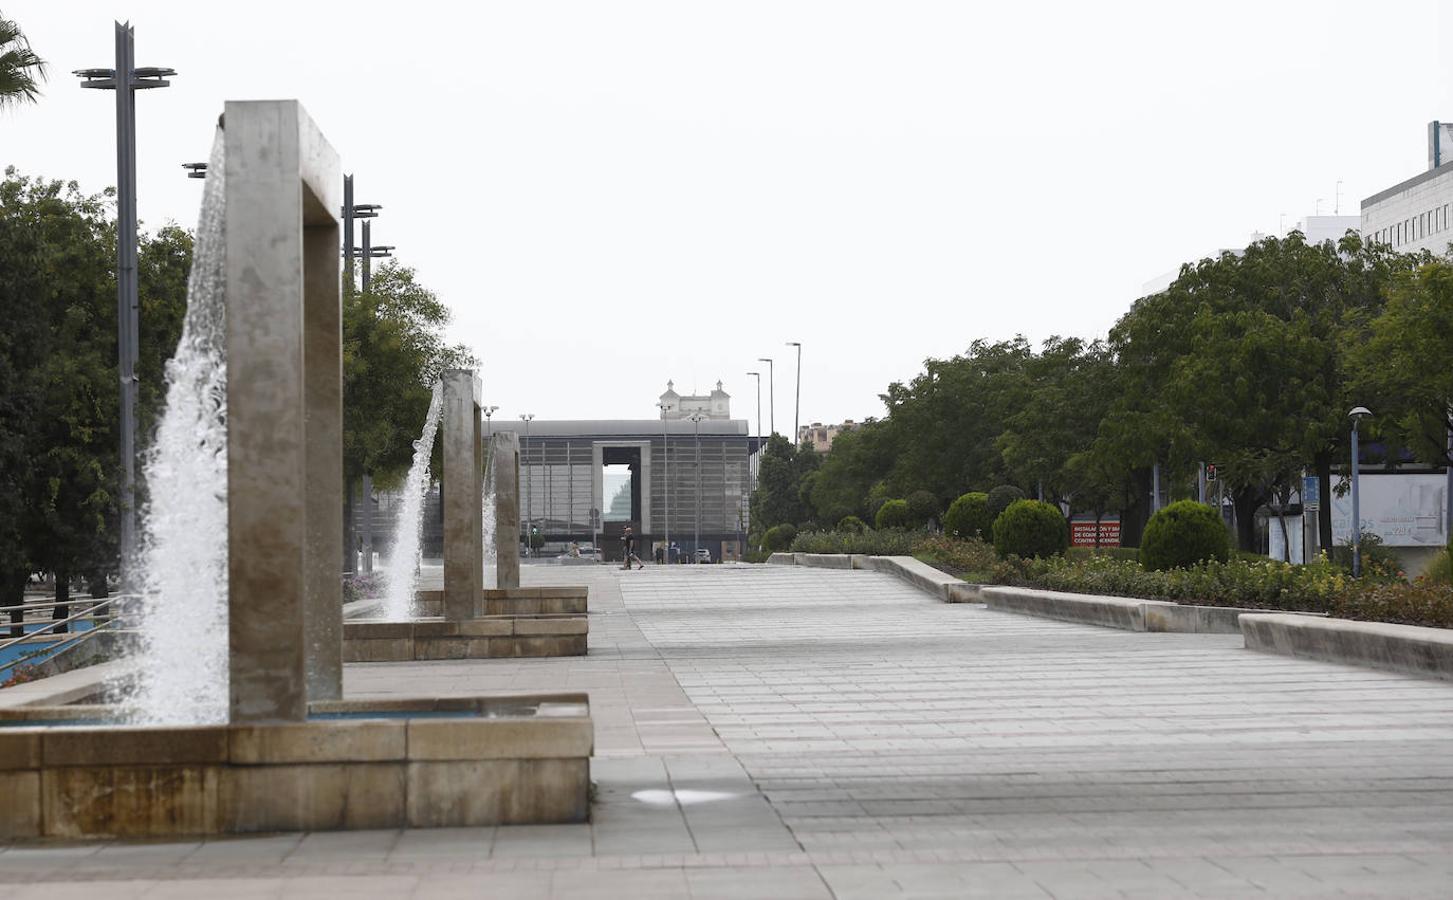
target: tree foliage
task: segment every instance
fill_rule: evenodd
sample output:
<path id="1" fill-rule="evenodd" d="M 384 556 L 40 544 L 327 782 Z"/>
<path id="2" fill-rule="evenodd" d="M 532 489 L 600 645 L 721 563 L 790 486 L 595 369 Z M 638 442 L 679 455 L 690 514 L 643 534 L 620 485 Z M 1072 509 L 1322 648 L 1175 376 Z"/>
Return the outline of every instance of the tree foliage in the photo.
<path id="1" fill-rule="evenodd" d="M 39 95 L 39 83 L 46 78 L 47 65 L 33 50 L 28 40 L 17 23 L 0 17 L 0 111 L 24 102 L 35 102 Z"/>

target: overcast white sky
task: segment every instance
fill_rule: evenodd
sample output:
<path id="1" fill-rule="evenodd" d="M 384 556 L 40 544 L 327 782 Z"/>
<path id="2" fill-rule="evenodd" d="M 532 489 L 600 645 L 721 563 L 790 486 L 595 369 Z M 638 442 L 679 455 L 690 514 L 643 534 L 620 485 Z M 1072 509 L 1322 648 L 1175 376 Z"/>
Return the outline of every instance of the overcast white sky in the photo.
<path id="1" fill-rule="evenodd" d="M 977 337 L 1103 335 L 1151 277 L 1220 248 L 1332 206 L 1339 178 L 1343 213 L 1357 213 L 1361 199 L 1425 169 L 1427 121 L 1453 117 L 1450 16 L 1436 3 L 1003 4 L 904 2 L 270 2 L 227 3 L 0 0 L 0 14 L 18 21 L 53 69 L 41 103 L 0 117 L 0 162 L 97 191 L 115 182 L 111 95 L 78 89 L 70 69 L 112 65 L 113 19 L 130 19 L 137 28 L 137 64 L 177 68 L 172 88 L 139 95 L 139 207 L 145 226 L 195 223 L 201 183 L 185 179 L 180 163 L 205 159 L 224 99 L 300 98 L 356 177 L 357 200 L 386 206 L 373 231 L 454 309 L 451 335 L 481 356 L 487 396 L 503 416 L 648 418 L 668 376 L 684 391 L 724 381 L 738 417 L 754 415 L 756 358 L 776 357 L 776 427 L 791 429 L 793 339 L 803 342 L 802 422 L 882 415 L 878 393 L 918 372 L 924 357 L 954 355 Z"/>

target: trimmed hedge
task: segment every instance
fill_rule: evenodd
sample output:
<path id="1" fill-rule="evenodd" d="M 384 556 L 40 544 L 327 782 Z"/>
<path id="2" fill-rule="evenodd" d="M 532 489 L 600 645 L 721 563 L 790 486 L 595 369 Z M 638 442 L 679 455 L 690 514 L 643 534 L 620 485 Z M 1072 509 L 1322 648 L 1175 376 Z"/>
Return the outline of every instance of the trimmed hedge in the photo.
<path id="1" fill-rule="evenodd" d="M 1049 557 L 1064 553 L 1069 541 L 1068 523 L 1057 507 L 1045 502 L 1027 499 L 1014 501 L 995 520 L 993 526 L 993 542 L 996 552 L 1002 557 L 1015 556 L 1027 558 Z"/>
<path id="2" fill-rule="evenodd" d="M 910 512 L 908 502 L 902 499 L 894 499 L 886 502 L 878 509 L 875 519 L 875 527 L 880 530 L 891 528 L 903 528 L 908 526 L 910 522 Z"/>
<path id="3" fill-rule="evenodd" d="M 791 552 L 830 554 L 856 554 L 894 556 L 913 555 L 919 542 L 925 536 L 918 533 L 899 530 L 881 530 L 865 529 L 862 533 L 841 531 L 827 532 L 803 532 L 797 535 L 791 546 Z"/>
<path id="4" fill-rule="evenodd" d="M 962 495 L 953 501 L 944 517 L 943 523 L 945 534 L 956 538 L 986 540 L 992 537 L 992 529 L 993 517 L 989 514 L 987 493 L 979 492 L 971 492 Z"/>
<path id="5" fill-rule="evenodd" d="M 835 527 L 833 531 L 844 532 L 848 532 L 860 534 L 867 530 L 867 524 L 857 516 L 849 515 L 842 518 Z"/>
<path id="6" fill-rule="evenodd" d="M 1224 562 L 1230 558 L 1230 537 L 1220 514 L 1210 506 L 1191 500 L 1182 500 L 1170 504 L 1152 515 L 1144 530 L 1140 547 L 1140 561 L 1147 569 L 1160 570 L 1185 567 L 1209 560 Z"/>

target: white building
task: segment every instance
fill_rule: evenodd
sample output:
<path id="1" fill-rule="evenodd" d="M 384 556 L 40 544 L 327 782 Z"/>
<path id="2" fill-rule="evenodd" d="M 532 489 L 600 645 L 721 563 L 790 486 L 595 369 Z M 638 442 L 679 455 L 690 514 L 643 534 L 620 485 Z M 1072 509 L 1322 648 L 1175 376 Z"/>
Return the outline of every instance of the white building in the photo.
<path id="1" fill-rule="evenodd" d="M 667 391 L 660 395 L 659 402 L 666 419 L 685 419 L 696 413 L 707 419 L 730 419 L 730 395 L 724 391 L 722 381 L 717 381 L 714 391 L 704 395 L 681 395 L 674 391 L 674 382 L 668 381 Z"/>
<path id="2" fill-rule="evenodd" d="M 1434 121 L 1428 125 L 1428 168 L 1425 172 L 1364 199 L 1361 208 L 1361 229 L 1364 237 L 1389 245 L 1399 252 L 1414 252 L 1426 249 L 1440 255 L 1446 254 L 1453 239 L 1453 222 L 1450 218 L 1450 207 L 1453 203 L 1453 124 Z"/>

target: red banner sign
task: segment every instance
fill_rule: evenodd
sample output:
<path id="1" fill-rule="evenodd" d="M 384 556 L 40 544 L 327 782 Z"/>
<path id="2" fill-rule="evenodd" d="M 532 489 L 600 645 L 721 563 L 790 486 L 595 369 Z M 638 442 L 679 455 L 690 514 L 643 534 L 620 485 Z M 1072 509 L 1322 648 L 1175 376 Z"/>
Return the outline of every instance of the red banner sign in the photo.
<path id="1" fill-rule="evenodd" d="M 1071 544 L 1075 546 L 1084 546 L 1093 547 L 1097 545 L 1096 536 L 1096 521 L 1091 520 L 1075 520 L 1071 521 Z M 1120 522 L 1116 519 L 1102 519 L 1099 523 L 1099 536 L 1098 547 L 1120 547 Z"/>

